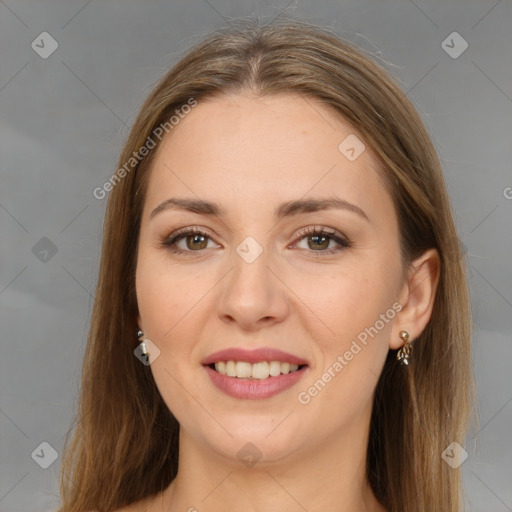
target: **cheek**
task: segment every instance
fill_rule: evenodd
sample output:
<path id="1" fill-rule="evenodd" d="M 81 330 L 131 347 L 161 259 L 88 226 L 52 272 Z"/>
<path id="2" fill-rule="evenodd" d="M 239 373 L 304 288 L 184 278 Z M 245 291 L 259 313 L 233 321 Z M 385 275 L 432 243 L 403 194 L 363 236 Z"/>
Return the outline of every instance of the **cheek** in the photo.
<path id="1" fill-rule="evenodd" d="M 151 370 L 157 386 L 166 405 L 180 421 L 183 414 L 191 404 L 189 395 L 183 392 L 184 386 L 190 393 L 194 390 L 187 381 L 188 364 L 183 364 L 189 360 L 195 337 L 188 331 L 189 321 L 198 301 L 198 280 L 163 263 L 155 258 L 147 258 L 143 255 L 139 260 L 136 273 L 136 287 L 138 306 L 144 333 L 160 349 L 160 355 L 151 365 Z"/>
<path id="2" fill-rule="evenodd" d="M 171 335 L 178 323 L 190 313 L 201 297 L 205 295 L 210 287 L 205 280 L 205 276 L 195 275 L 188 269 L 184 271 L 154 258 L 143 260 L 137 268 L 136 279 L 137 301 L 143 324 L 148 334 L 159 340 L 164 341 Z"/>
<path id="3" fill-rule="evenodd" d="M 379 319 L 379 315 L 391 307 L 394 300 L 393 290 L 396 288 L 386 281 L 392 279 L 392 272 L 384 273 L 367 265 L 341 269 L 336 273 L 328 275 L 308 275 L 302 274 L 296 277 L 294 281 L 289 281 L 291 287 L 319 324 L 318 330 L 329 346 L 334 338 L 344 342 L 358 334 L 361 330 L 372 325 Z"/>
<path id="4" fill-rule="evenodd" d="M 314 369 L 300 390 L 299 402 L 312 417 L 323 417 L 323 428 L 327 433 L 343 424 L 348 423 L 364 408 L 368 407 L 388 351 L 388 339 L 395 312 L 392 308 L 394 299 L 382 277 L 377 281 L 377 274 L 359 269 L 358 273 L 332 278 L 329 286 L 325 286 L 321 293 L 309 294 L 309 306 L 319 316 L 318 328 L 310 329 L 310 334 L 315 341 L 320 365 Z"/>
<path id="5" fill-rule="evenodd" d="M 342 404 L 342 408 L 334 410 L 328 416 L 335 422 L 344 422 L 370 399 L 389 349 L 389 338 L 395 312 L 392 306 L 396 299 L 395 269 L 389 264 L 385 270 L 381 264 L 362 264 L 361 259 L 329 276 L 319 276 L 297 279 L 293 285 L 304 302 L 314 314 L 304 310 L 310 320 L 306 322 L 306 328 L 314 342 L 318 364 L 301 390 L 305 393 L 303 403 L 315 400 L 310 410 L 322 415 L 321 408 L 331 403 Z"/>

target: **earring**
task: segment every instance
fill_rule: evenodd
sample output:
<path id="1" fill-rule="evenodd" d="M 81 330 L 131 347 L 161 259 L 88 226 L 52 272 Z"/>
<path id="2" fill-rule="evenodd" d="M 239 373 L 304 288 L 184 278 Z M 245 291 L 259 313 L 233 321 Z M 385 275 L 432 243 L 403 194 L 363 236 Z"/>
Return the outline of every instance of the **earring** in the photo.
<path id="1" fill-rule="evenodd" d="M 409 333 L 406 331 L 400 331 L 399 336 L 404 341 L 404 345 L 400 348 L 397 354 L 397 358 L 401 363 L 403 365 L 409 365 L 409 358 L 411 354 L 412 350 L 412 342 L 409 342 Z"/>
<path id="2" fill-rule="evenodd" d="M 147 356 L 148 355 L 147 348 L 144 340 L 139 339 L 142 338 L 144 335 L 143 331 L 139 329 L 137 332 L 137 337 L 141 342 L 139 346 L 141 347 L 141 354 L 145 356 Z"/>

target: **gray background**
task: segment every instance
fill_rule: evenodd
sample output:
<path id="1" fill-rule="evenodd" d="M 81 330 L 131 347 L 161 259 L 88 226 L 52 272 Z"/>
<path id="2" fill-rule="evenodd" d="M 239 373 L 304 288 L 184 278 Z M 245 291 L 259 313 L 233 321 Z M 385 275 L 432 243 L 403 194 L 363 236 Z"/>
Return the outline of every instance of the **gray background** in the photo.
<path id="1" fill-rule="evenodd" d="M 42 469 L 30 455 L 45 440 L 59 453 L 72 415 L 97 274 L 104 200 L 96 200 L 91 192 L 113 174 L 122 144 L 139 106 L 157 79 L 200 37 L 225 24 L 224 18 L 259 17 L 265 21 L 280 15 L 303 18 L 335 28 L 338 33 L 382 58 L 421 112 L 440 152 L 469 265 L 475 328 L 474 351 L 479 398 L 480 426 L 472 431 L 465 446 L 470 456 L 463 465 L 468 494 L 468 510 L 486 512 L 512 511 L 512 381 L 510 370 L 512 359 L 512 280 L 511 265 L 512 171 L 512 6 L 509 0 L 359 0 L 306 2 L 209 0 L 178 2 L 122 0 L 0 0 L 0 46 L 1 168 L 0 211 L 2 256 L 0 262 L 1 339 L 0 376 L 0 512 L 52 511 L 58 506 L 57 478 L 61 456 L 47 469 Z M 59 43 L 55 52 L 44 60 L 30 45 L 45 30 Z M 455 30 L 470 46 L 457 58 L 450 57 L 441 44 Z M 458 51 L 460 43 L 447 41 Z"/>

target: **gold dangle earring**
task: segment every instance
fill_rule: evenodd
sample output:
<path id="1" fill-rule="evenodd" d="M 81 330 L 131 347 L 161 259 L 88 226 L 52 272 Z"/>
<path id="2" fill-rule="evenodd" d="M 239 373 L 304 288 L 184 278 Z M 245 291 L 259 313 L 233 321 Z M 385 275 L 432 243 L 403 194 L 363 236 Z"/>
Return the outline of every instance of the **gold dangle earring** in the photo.
<path id="1" fill-rule="evenodd" d="M 397 360 L 401 362 L 402 365 L 408 365 L 412 350 L 412 342 L 413 341 L 409 342 L 409 333 L 406 331 L 400 331 L 399 336 L 404 341 L 404 345 L 400 348 L 397 354 Z"/>

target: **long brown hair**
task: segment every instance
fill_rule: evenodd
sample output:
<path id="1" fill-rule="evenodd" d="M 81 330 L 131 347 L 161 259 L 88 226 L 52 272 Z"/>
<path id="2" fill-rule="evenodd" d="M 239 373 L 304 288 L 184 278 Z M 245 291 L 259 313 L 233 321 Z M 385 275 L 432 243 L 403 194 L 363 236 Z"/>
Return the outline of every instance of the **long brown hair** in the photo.
<path id="1" fill-rule="evenodd" d="M 168 122 L 174 112 L 193 100 L 199 102 L 217 95 L 250 90 L 262 96 L 294 93 L 321 100 L 355 127 L 378 158 L 398 215 L 404 268 L 427 248 L 436 248 L 441 256 L 441 272 L 431 320 L 421 335 L 414 341 L 414 356 L 408 368 L 400 367 L 391 349 L 376 387 L 367 456 L 367 477 L 378 500 L 391 512 L 459 512 L 461 504 L 461 474 L 443 461 L 441 453 L 453 440 L 463 445 L 473 406 L 474 388 L 471 355 L 471 323 L 465 265 L 438 156 L 419 115 L 402 90 L 372 58 L 326 29 L 287 20 L 265 25 L 245 21 L 217 31 L 195 46 L 163 77 L 142 106 L 119 159 L 118 171 L 111 183 L 104 226 L 100 271 L 84 361 L 77 416 L 66 441 L 61 473 L 62 512 L 110 511 L 162 491 L 177 474 L 179 425 L 161 398 L 149 368 L 142 366 L 132 352 L 137 344 L 135 273 L 138 236 L 147 180 L 156 148 L 139 161 L 126 165 L 162 124 Z"/>

